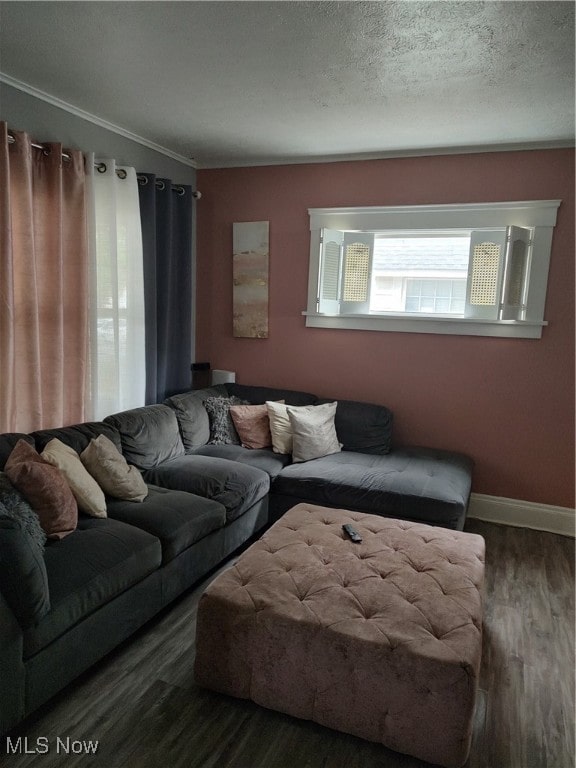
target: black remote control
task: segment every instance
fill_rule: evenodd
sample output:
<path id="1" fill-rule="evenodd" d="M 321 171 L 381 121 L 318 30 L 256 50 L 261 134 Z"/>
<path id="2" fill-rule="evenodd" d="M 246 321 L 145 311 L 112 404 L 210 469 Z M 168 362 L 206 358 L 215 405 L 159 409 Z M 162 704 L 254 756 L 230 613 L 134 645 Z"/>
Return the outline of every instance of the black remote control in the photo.
<path id="1" fill-rule="evenodd" d="M 349 537 L 353 542 L 358 543 L 362 541 L 362 538 L 358 532 L 354 528 L 351 524 L 344 524 L 342 527 L 343 530 Z"/>

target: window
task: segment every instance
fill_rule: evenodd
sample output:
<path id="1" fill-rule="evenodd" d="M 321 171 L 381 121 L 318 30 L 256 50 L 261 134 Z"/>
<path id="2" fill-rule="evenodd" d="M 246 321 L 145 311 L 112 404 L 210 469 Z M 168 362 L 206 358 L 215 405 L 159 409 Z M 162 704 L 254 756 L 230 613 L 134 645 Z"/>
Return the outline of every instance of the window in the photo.
<path id="1" fill-rule="evenodd" d="M 470 232 L 454 232 L 447 233 L 374 233 L 374 256 L 369 310 L 373 312 L 398 312 L 434 314 L 463 314 L 470 242 Z"/>
<path id="2" fill-rule="evenodd" d="M 351 209 L 310 209 L 311 243 L 308 306 L 306 313 L 306 326 L 539 338 L 545 325 L 544 306 L 552 233 L 560 200 L 510 203 Z"/>
<path id="3" fill-rule="evenodd" d="M 404 307 L 406 312 L 416 312 L 428 314 L 450 314 L 459 315 L 463 313 L 465 301 L 466 279 L 415 279 L 411 278 L 406 281 L 406 289 Z"/>

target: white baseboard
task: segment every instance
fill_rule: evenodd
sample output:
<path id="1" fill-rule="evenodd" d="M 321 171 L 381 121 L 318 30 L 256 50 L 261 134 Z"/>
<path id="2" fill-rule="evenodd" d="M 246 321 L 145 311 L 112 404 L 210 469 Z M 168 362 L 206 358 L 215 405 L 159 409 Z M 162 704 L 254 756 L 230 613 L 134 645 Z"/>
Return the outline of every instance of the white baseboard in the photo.
<path id="1" fill-rule="evenodd" d="M 498 523 L 512 526 L 529 528 L 572 537 L 576 537 L 576 510 L 568 508 L 494 496 L 472 493 L 467 516 L 489 522 Z"/>

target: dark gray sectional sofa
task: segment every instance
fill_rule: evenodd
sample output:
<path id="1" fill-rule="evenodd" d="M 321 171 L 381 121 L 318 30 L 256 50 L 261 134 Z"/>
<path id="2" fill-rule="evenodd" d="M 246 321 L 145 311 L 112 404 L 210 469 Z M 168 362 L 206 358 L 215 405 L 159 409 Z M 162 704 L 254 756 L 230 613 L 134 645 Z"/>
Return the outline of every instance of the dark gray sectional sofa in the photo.
<path id="1" fill-rule="evenodd" d="M 15 562 L 14 569 L 22 571 L 18 587 L 0 582 L 0 734 L 8 731 L 134 632 L 178 596 L 292 506 L 301 501 L 414 520 L 457 529 L 463 528 L 471 487 L 472 461 L 461 454 L 424 448 L 392 447 L 392 413 L 382 406 L 340 400 L 336 413 L 336 428 L 343 451 L 306 462 L 292 463 L 290 457 L 264 449 L 249 450 L 237 444 L 210 445 L 210 423 L 204 403 L 209 396 L 234 396 L 254 404 L 283 399 L 289 405 L 314 405 L 326 402 L 309 393 L 230 384 L 175 395 L 162 404 L 125 411 L 97 422 L 32 433 L 0 435 L 0 471 L 18 439 L 24 439 L 41 451 L 54 436 L 80 453 L 100 433 L 112 440 L 130 464 L 138 466 L 148 486 L 148 497 L 141 503 L 107 498 L 107 519 L 79 515 L 78 529 L 61 540 L 46 543 L 43 562 Z M 0 516 L 0 565 L 15 557 L 14 538 L 23 535 L 14 520 Z M 20 607 L 32 595 L 45 606 L 34 617 L 35 604 L 23 619 Z"/>

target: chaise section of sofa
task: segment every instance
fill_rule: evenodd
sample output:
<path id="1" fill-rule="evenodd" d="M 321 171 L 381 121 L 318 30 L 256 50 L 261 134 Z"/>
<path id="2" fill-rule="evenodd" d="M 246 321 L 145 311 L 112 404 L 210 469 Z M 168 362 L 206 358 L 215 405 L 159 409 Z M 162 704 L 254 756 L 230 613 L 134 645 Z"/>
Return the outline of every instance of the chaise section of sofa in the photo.
<path id="1" fill-rule="evenodd" d="M 473 461 L 464 453 L 417 446 L 395 446 L 393 439 L 393 414 L 386 406 L 349 400 L 338 400 L 334 425 L 342 448 L 340 452 L 303 462 L 293 462 L 285 455 L 286 463 L 279 472 L 273 473 L 270 496 L 270 521 L 274 522 L 291 507 L 302 502 L 410 520 L 459 530 L 463 530 L 471 491 Z M 273 400 L 285 399 L 286 403 L 296 405 L 322 405 L 334 399 L 318 398 L 311 394 L 258 386 L 225 384 L 228 394 L 241 397 L 255 404 Z M 249 450 L 236 447 L 246 462 Z"/>
<path id="2" fill-rule="evenodd" d="M 400 448 L 385 455 L 375 455 L 344 451 L 307 462 L 289 465 L 274 481 L 270 516 L 274 521 L 296 504 L 302 502 L 334 508 L 341 508 L 384 516 L 422 522 L 459 530 L 463 528 L 470 493 L 472 462 L 466 457 L 456 453 L 425 448 Z"/>
<path id="3" fill-rule="evenodd" d="M 393 442 L 393 413 L 385 406 L 348 400 L 337 400 L 335 429 L 342 448 L 340 452 L 301 462 L 292 462 L 292 455 L 275 453 L 270 449 L 248 449 L 239 444 L 215 445 L 210 443 L 209 417 L 203 405 L 209 397 L 236 397 L 257 406 L 269 401 L 284 401 L 287 405 L 300 406 L 324 405 L 334 400 L 318 397 L 311 393 L 261 386 L 243 385 L 234 383 L 176 395 L 165 402 L 175 413 L 186 454 L 223 458 L 262 469 L 270 475 L 270 521 L 274 522 L 291 507 L 302 502 L 411 520 L 462 530 L 470 497 L 473 462 L 462 453 L 425 447 L 395 446 Z"/>

